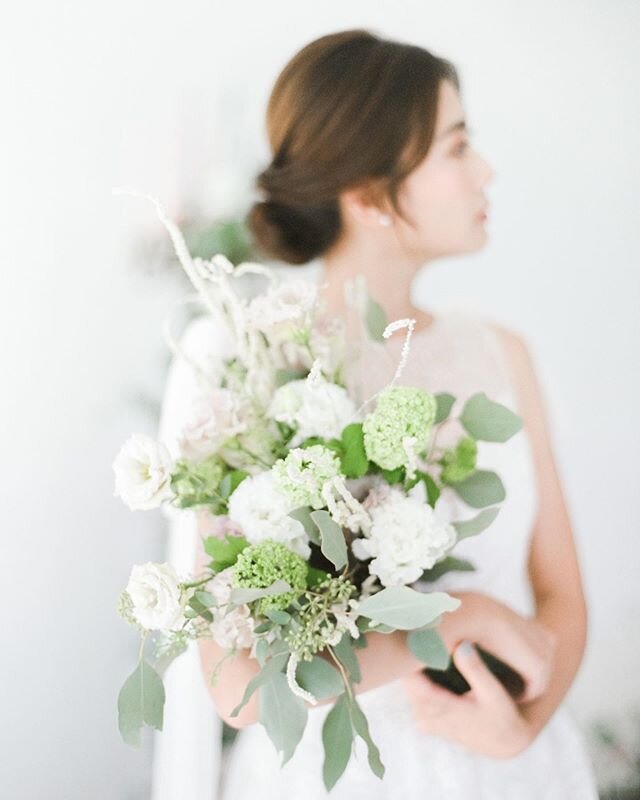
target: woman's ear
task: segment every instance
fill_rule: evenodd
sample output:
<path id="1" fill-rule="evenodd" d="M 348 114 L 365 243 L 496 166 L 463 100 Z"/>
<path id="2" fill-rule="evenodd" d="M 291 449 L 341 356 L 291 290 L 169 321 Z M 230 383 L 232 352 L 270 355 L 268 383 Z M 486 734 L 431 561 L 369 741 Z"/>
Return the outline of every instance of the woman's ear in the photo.
<path id="1" fill-rule="evenodd" d="M 388 225 L 391 220 L 391 213 L 387 202 L 385 202 L 380 188 L 373 181 L 365 185 L 344 190 L 340 195 L 340 204 L 343 217 L 361 226 L 369 228 L 377 228 Z"/>

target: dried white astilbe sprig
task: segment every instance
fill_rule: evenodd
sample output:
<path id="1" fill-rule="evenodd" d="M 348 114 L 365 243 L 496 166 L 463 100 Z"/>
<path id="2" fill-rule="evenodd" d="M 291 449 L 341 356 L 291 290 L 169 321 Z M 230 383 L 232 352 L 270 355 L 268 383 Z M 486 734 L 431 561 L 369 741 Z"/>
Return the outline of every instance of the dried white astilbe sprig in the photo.
<path id="1" fill-rule="evenodd" d="M 287 664 L 286 675 L 289 687 L 292 693 L 313 705 L 317 705 L 317 700 L 314 695 L 301 687 L 296 680 L 296 670 L 299 662 L 297 657 L 293 652 L 289 658 Z"/>
<path id="2" fill-rule="evenodd" d="M 385 328 L 382 335 L 386 340 L 395 332 L 399 330 L 406 329 L 406 333 L 397 368 L 391 381 L 370 397 L 358 408 L 352 420 L 353 421 L 357 420 L 364 409 L 381 394 L 392 387 L 397 382 L 401 375 L 407 362 L 410 350 L 410 340 L 414 330 L 416 321 L 414 318 L 404 318 L 390 322 Z"/>
<path id="3" fill-rule="evenodd" d="M 248 376 L 246 389 L 262 406 L 266 403 L 272 389 L 271 382 L 265 380 L 265 372 L 270 370 L 264 346 L 256 333 L 246 323 L 246 303 L 235 293 L 229 280 L 248 273 L 272 276 L 268 268 L 261 264 L 246 262 L 236 267 L 222 254 L 218 254 L 208 261 L 191 256 L 179 227 L 169 218 L 158 199 L 147 193 L 123 187 L 116 187 L 111 190 L 115 195 L 124 194 L 144 198 L 153 203 L 159 218 L 169 233 L 179 262 L 198 294 L 205 308 L 217 317 L 221 315 L 228 321 L 238 352 L 238 360 L 247 368 Z M 170 323 L 165 324 L 165 333 L 170 348 L 195 366 L 181 350 L 171 332 Z M 218 292 L 210 291 L 212 284 Z"/>

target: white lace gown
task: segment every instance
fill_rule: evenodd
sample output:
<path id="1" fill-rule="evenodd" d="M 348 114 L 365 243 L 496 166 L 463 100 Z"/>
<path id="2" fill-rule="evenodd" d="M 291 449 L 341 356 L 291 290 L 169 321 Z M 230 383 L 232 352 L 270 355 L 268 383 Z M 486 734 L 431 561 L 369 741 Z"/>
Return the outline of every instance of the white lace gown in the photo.
<path id="1" fill-rule="evenodd" d="M 362 739 L 357 738 L 351 762 L 329 795 L 322 784 L 322 726 L 330 705 L 309 709 L 308 725 L 294 756 L 283 768 L 271 741 L 259 723 L 241 730 L 233 744 L 220 796 L 216 792 L 220 730 L 203 682 L 193 685 L 198 676 L 197 653 L 192 649 L 167 677 L 167 703 L 164 732 L 158 736 L 154 767 L 154 800 L 188 797 L 192 800 L 314 800 L 328 796 L 337 800 L 532 800 L 597 800 L 595 777 L 581 733 L 563 704 L 530 746 L 513 760 L 499 760 L 481 756 L 446 740 L 420 732 L 415 725 L 409 698 L 399 680 L 358 696 L 387 772 L 381 781 L 370 772 Z M 529 616 L 534 609 L 527 571 L 527 556 L 536 507 L 537 490 L 528 437 L 523 429 L 506 444 L 478 442 L 479 465 L 499 473 L 508 494 L 494 523 L 482 535 L 461 541 L 454 554 L 473 563 L 477 571 L 442 575 L 434 588 L 479 590 L 491 595 Z M 447 390 L 457 398 L 451 414 L 456 416 L 467 397 L 479 391 L 519 412 L 507 363 L 495 330 L 479 315 L 464 309 L 441 312 L 432 326 L 413 336 L 410 356 L 400 383 L 419 386 L 434 392 Z M 370 343 L 360 362 L 362 368 L 350 374 L 351 389 L 366 399 L 392 376 L 400 354 L 402 332 L 383 344 Z M 164 431 L 169 437 L 180 414 L 176 410 L 193 388 L 186 370 L 174 371 L 164 409 Z M 193 561 L 195 534 L 182 528 L 172 540 L 171 559 L 188 567 Z M 473 517 L 477 512 L 446 490 L 438 502 L 455 520 Z M 192 351 L 207 350 L 205 339 L 213 334 L 211 325 L 197 320 L 188 333 Z M 456 421 L 442 427 L 437 443 L 454 442 L 463 430 Z"/>

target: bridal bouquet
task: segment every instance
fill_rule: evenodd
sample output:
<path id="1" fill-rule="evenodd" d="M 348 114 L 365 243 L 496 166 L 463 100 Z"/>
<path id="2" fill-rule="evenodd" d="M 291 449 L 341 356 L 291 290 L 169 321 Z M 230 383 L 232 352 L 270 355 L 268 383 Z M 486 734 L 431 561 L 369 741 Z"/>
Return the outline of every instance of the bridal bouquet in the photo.
<path id="1" fill-rule="evenodd" d="M 135 565 L 119 602 L 119 614 L 142 633 L 139 663 L 122 688 L 118 700 L 120 730 L 125 742 L 138 745 L 144 724 L 162 730 L 164 694 L 161 672 L 193 639 L 213 638 L 226 653 L 210 678 L 214 683 L 221 663 L 245 647 L 259 668 L 231 715 L 235 717 L 255 692 L 259 692 L 259 719 L 285 762 L 292 756 L 305 728 L 309 707 L 326 700 L 333 702 L 323 726 L 324 782 L 329 791 L 347 767 L 355 737 L 365 740 L 371 770 L 381 778 L 385 769 L 353 687 L 361 680 L 356 650 L 367 646 L 367 632 L 406 630 L 408 646 L 430 668 L 445 670 L 451 659 L 436 629 L 444 613 L 455 610 L 461 602 L 442 592 L 428 590 L 428 582 L 457 560 L 450 555 L 460 539 L 481 533 L 495 518 L 505 494 L 499 476 L 476 466 L 477 440 L 505 442 L 521 428 L 521 419 L 480 392 L 468 399 L 458 419 L 466 432 L 452 449 L 436 447 L 438 429 L 449 420 L 455 397 L 398 383 L 409 349 L 413 319 L 385 324 L 380 307 L 369 296 L 359 307 L 371 336 L 383 339 L 402 329 L 406 340 L 392 381 L 358 408 L 347 390 L 344 332 L 337 320 L 322 317 L 315 285 L 302 280 L 280 280 L 264 265 L 247 262 L 235 267 L 220 254 L 207 261 L 191 258 L 179 230 L 151 197 L 203 306 L 226 323 L 235 349 L 208 372 L 198 365 L 201 391 L 181 432 L 177 458 L 164 443 L 136 433 L 125 443 L 114 462 L 115 492 L 132 510 L 154 509 L 165 503 L 190 514 L 203 513 L 214 517 L 216 531 L 202 541 L 210 562 L 200 575 L 178 575 L 168 562 Z M 439 512 L 438 497 L 452 490 L 480 512 L 471 519 L 452 521 Z M 248 272 L 264 275 L 270 281 L 267 290 L 249 300 L 239 296 L 234 279 Z M 153 664 L 144 657 L 144 643 L 149 634 L 157 639 Z M 167 339 L 175 352 L 181 353 L 169 330 Z"/>

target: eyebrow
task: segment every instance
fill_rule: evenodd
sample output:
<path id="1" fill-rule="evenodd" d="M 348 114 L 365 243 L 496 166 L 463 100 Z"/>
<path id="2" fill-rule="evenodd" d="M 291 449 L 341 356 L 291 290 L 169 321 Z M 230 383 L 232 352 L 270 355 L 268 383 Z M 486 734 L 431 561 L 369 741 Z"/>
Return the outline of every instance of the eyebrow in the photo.
<path id="1" fill-rule="evenodd" d="M 458 121 L 454 123 L 445 130 L 438 138 L 443 139 L 448 135 L 453 132 L 459 130 L 464 130 L 468 131 L 467 123 L 464 119 Z"/>

